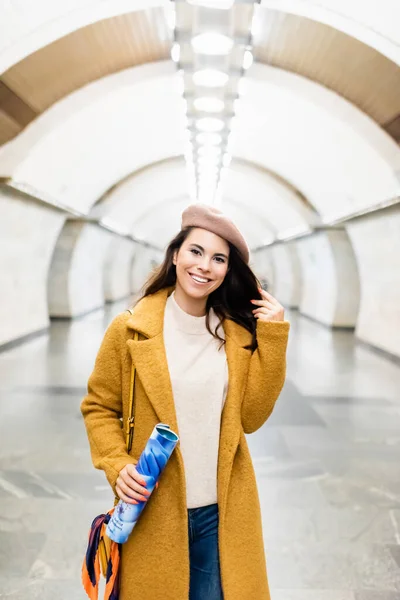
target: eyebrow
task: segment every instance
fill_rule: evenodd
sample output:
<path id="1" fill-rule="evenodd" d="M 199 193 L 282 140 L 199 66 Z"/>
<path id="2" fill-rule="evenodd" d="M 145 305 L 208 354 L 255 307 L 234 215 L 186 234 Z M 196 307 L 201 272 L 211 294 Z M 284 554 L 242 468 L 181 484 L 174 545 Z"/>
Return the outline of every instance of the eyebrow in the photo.
<path id="1" fill-rule="evenodd" d="M 202 246 L 198 244 L 193 243 L 190 245 L 196 247 L 200 250 L 204 252 L 205 251 L 203 247 Z M 214 256 L 221 256 L 227 259 L 228 261 L 229 257 L 226 254 L 222 253 L 215 253 Z"/>

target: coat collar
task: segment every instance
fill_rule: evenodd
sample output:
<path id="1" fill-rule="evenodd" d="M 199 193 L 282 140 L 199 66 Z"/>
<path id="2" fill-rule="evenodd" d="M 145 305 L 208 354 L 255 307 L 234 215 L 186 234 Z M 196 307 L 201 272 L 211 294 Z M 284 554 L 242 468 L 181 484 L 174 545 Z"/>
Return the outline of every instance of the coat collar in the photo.
<path id="1" fill-rule="evenodd" d="M 152 338 L 162 333 L 163 329 L 165 308 L 167 299 L 174 289 L 174 287 L 168 287 L 157 292 L 140 300 L 134 308 L 133 314 L 127 319 L 127 326 L 147 338 Z M 223 323 L 224 334 L 240 347 L 244 348 L 251 343 L 251 335 L 246 329 L 229 319 Z"/>

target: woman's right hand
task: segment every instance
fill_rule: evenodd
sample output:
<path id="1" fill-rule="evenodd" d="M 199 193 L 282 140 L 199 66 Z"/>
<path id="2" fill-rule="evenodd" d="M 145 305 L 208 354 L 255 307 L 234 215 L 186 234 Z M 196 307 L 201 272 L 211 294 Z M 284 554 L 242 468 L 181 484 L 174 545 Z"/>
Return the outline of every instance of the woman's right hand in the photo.
<path id="1" fill-rule="evenodd" d="M 136 504 L 140 501 L 147 501 L 150 493 L 146 488 L 146 482 L 138 472 L 133 464 L 128 464 L 119 472 L 119 476 L 116 482 L 116 491 L 119 498 L 125 502 L 131 504 Z M 156 487 L 158 487 L 158 483 L 157 481 Z"/>

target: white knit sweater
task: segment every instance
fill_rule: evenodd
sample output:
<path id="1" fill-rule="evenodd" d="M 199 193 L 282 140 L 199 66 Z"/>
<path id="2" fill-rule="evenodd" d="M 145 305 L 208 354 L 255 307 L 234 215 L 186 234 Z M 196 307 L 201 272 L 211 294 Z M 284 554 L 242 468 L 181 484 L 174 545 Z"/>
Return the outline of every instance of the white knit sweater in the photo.
<path id="1" fill-rule="evenodd" d="M 217 469 L 221 414 L 226 396 L 228 381 L 228 371 L 224 346 L 219 350 L 220 343 L 208 331 L 205 324 L 206 317 L 195 317 L 183 311 L 176 302 L 173 293 L 167 300 L 164 319 L 164 340 L 175 405 L 180 441 L 180 447 L 185 467 L 185 471 L 188 508 L 195 508 L 212 504 L 217 502 Z M 210 322 L 213 332 L 218 322 L 218 318 L 211 310 Z M 225 337 L 221 326 L 218 331 L 220 336 Z"/>

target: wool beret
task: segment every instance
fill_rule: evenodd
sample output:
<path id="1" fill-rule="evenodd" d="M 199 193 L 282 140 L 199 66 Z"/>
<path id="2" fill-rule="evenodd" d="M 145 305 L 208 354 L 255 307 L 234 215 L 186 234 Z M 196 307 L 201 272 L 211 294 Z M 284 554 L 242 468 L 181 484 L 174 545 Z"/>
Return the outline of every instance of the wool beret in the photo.
<path id="1" fill-rule="evenodd" d="M 230 218 L 225 215 L 218 209 L 212 206 L 205 204 L 198 203 L 191 205 L 184 210 L 182 214 L 182 229 L 189 227 L 198 227 L 209 231 L 219 236 L 232 243 L 237 249 L 246 263 L 249 263 L 249 249 L 245 240 L 239 230 Z"/>

